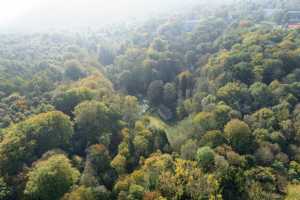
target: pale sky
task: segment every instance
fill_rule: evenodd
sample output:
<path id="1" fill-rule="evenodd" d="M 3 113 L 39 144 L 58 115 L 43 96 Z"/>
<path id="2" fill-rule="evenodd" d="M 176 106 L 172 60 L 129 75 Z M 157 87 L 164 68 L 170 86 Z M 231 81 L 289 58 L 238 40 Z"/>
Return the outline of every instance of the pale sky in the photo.
<path id="1" fill-rule="evenodd" d="M 32 9 L 33 7 L 38 5 L 39 0 L 2 0 L 0 8 L 0 24 L 2 25 L 10 22 L 18 17 L 19 17 Z"/>
<path id="2" fill-rule="evenodd" d="M 47 7 L 49 4 L 51 8 L 55 5 L 57 10 L 53 10 L 54 14 L 58 10 L 73 10 L 73 12 L 80 9 L 94 9 L 99 8 L 98 5 L 101 5 L 101 11 L 98 12 L 106 13 L 118 11 L 123 13 L 129 11 L 130 7 L 134 4 L 138 4 L 145 0 L 0 0 L 1 4 L 0 9 L 0 24 L 6 24 L 11 22 L 31 12 L 31 11 L 35 11 L 41 8 Z M 98 6 L 90 6 L 95 4 Z"/>
<path id="3" fill-rule="evenodd" d="M 8 28 L 10 26 L 26 28 L 32 27 L 61 26 L 79 24 L 79 25 L 86 24 L 93 24 L 93 22 L 101 23 L 111 21 L 115 19 L 121 19 L 127 17 L 132 17 L 146 15 L 152 15 L 149 13 L 165 10 L 180 5 L 186 5 L 192 2 L 199 2 L 203 0 L 0 0 L 0 25 L 2 29 Z"/>

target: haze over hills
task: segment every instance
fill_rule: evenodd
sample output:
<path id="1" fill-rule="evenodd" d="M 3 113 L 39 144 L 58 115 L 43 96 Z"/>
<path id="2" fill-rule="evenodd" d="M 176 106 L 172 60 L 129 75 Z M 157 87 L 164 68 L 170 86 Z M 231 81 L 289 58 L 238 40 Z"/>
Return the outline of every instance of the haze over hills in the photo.
<path id="1" fill-rule="evenodd" d="M 165 13 L 171 10 L 175 10 L 179 7 L 184 7 L 199 3 L 199 1 L 191 0 L 187 0 L 183 3 L 179 0 L 166 0 L 162 1 L 158 0 L 146 0 L 142 1 L 138 0 L 112 0 L 108 3 L 103 1 L 91 0 L 86 1 L 82 0 L 65 1 L 57 0 L 45 1 L 42 3 L 37 3 L 28 11 L 15 19 L 9 24 L 2 25 L 2 29 L 19 30 L 32 31 L 37 30 L 58 29 L 75 28 L 93 26 L 99 26 L 116 22 L 123 22 L 127 20 L 139 20 L 151 16 Z"/>
<path id="2" fill-rule="evenodd" d="M 168 14 L 173 13 L 180 12 L 196 5 L 207 4 L 216 4 L 223 3 L 226 1 L 216 0 L 212 1 L 202 0 L 163 0 L 165 1 L 157 0 L 112 0 L 108 2 L 104 2 L 103 0 L 74 0 L 70 1 L 52 0 L 53 1 L 45 0 L 40 1 L 30 0 L 32 1 L 31 5 L 22 5 L 27 8 L 17 16 L 7 21 L 0 22 L 0 31 L 42 31 L 57 29 L 79 29 L 83 27 L 95 27 L 102 26 L 106 24 L 130 22 L 136 20 L 142 20 L 168 13 Z M 228 0 L 225 2 L 229 2 L 232 0 Z"/>

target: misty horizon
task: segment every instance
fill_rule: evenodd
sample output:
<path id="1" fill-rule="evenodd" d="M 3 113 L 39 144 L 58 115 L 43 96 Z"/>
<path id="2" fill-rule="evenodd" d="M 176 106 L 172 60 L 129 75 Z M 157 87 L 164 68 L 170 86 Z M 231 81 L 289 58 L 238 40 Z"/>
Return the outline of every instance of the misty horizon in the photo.
<path id="1" fill-rule="evenodd" d="M 177 6 L 186 6 L 200 2 L 193 0 L 188 0 L 184 3 L 181 3 L 180 0 L 168 0 L 161 2 L 157 0 L 152 1 L 148 0 L 127 0 L 123 1 L 117 0 L 112 0 L 108 2 L 92 0 L 85 0 L 87 1 L 80 0 L 66 1 L 62 2 L 57 0 L 51 1 L 46 0 L 39 2 L 34 0 L 30 0 L 25 4 L 19 6 L 15 11 L 10 13 L 6 11 L 9 14 L 0 14 L 0 29 L 4 31 L 35 31 L 53 29 L 68 29 L 93 26 L 99 26 L 112 23 L 122 23 L 128 20 L 136 20 L 143 19 L 150 15 L 152 16 L 162 14 L 167 12 L 171 9 L 175 11 Z M 7 8 L 11 10 L 16 8 Z M 5 6 L 1 9 L 5 10 Z"/>
<path id="2" fill-rule="evenodd" d="M 99 28 L 104 25 L 115 23 L 123 23 L 138 21 L 156 17 L 163 14 L 175 14 L 188 8 L 208 1 L 202 0 L 187 0 L 183 2 L 180 0 L 167 0 L 163 1 L 157 0 L 112 0 L 108 2 L 100 0 L 75 0 L 67 1 L 51 0 L 53 1 L 45 0 L 39 1 L 35 0 L 31 0 L 24 2 L 17 2 L 17 0 L 13 0 L 6 3 L 0 8 L 0 31 L 4 32 L 9 31 L 29 32 L 68 29 L 79 29 L 91 27 Z M 216 0 L 212 2 L 224 2 L 222 1 Z"/>

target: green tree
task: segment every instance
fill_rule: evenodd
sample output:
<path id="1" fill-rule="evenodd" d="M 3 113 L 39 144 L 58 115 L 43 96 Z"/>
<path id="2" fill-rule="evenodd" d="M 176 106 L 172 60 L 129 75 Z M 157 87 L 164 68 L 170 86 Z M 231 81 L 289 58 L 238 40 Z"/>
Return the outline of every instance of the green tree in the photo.
<path id="1" fill-rule="evenodd" d="M 141 200 L 143 198 L 144 192 L 144 188 L 142 186 L 138 185 L 131 185 L 129 189 L 129 194 L 128 199 L 131 200 Z"/>
<path id="2" fill-rule="evenodd" d="M 192 92 L 194 82 L 193 81 L 193 77 L 191 72 L 189 71 L 183 71 L 185 72 L 181 72 L 177 77 L 177 83 L 178 87 L 180 90 L 180 96 L 184 99 L 189 95 L 191 95 L 191 90 Z"/>
<path id="3" fill-rule="evenodd" d="M 253 147 L 253 137 L 249 127 L 246 123 L 237 119 L 234 119 L 229 122 L 226 125 L 224 129 L 225 136 L 228 141 L 232 147 L 236 150 L 241 153 L 246 153 L 251 151 Z"/>
<path id="4" fill-rule="evenodd" d="M 245 62 L 240 62 L 232 67 L 231 72 L 232 70 L 232 74 L 235 79 L 240 81 L 246 84 L 251 84 L 254 78 L 254 76 L 253 72 L 251 68 L 251 65 Z"/>
<path id="5" fill-rule="evenodd" d="M 271 131 L 273 130 L 276 124 L 276 119 L 274 115 L 274 113 L 271 109 L 267 108 L 262 108 L 251 115 L 251 127 L 255 128 L 253 129 L 262 128 L 267 129 Z"/>
<path id="6" fill-rule="evenodd" d="M 104 145 L 100 144 L 96 144 L 91 146 L 87 149 L 87 156 L 85 164 L 85 166 L 81 179 L 81 184 L 82 184 L 89 187 L 93 187 L 101 185 L 104 185 L 110 187 L 112 186 L 114 181 L 115 181 L 115 174 L 111 173 L 110 175 L 111 168 L 110 166 L 111 158 L 108 151 Z"/>
<path id="7" fill-rule="evenodd" d="M 217 92 L 217 97 L 218 97 L 222 100 L 228 105 L 234 109 L 244 112 L 249 112 L 249 104 L 248 106 L 249 100 L 248 89 L 246 85 L 235 82 L 229 82 L 224 86 L 220 88 Z"/>
<path id="8" fill-rule="evenodd" d="M 275 158 L 273 151 L 272 153 L 272 149 L 268 146 L 264 146 L 259 148 L 258 148 L 255 153 L 255 157 L 256 157 L 258 163 L 264 165 L 270 165 L 274 160 L 274 156 Z"/>
<path id="9" fill-rule="evenodd" d="M 85 74 L 80 63 L 78 61 L 74 60 L 68 60 L 70 61 L 66 61 L 64 65 L 65 65 L 66 69 L 64 73 L 65 75 L 68 79 L 76 81 L 77 80 L 85 76 Z"/>
<path id="10" fill-rule="evenodd" d="M 96 171 L 101 172 L 103 172 L 109 168 L 111 159 L 108 151 L 105 146 L 100 144 L 96 144 L 89 147 L 87 151 L 87 159 L 96 167 Z"/>
<path id="11" fill-rule="evenodd" d="M 120 108 L 122 116 L 123 116 L 122 119 L 123 120 L 129 124 L 129 126 L 133 126 L 134 122 L 140 117 L 141 112 L 141 108 L 140 106 L 137 98 L 133 96 L 125 96 L 125 97 L 120 99 Z"/>
<path id="12" fill-rule="evenodd" d="M 226 140 L 222 132 L 218 130 L 212 130 L 207 132 L 201 137 L 200 142 L 199 142 L 201 146 L 208 146 L 212 148 L 215 148 L 221 145 L 226 143 Z"/>
<path id="13" fill-rule="evenodd" d="M 152 103 L 154 105 L 160 105 L 158 104 L 162 103 L 163 93 L 163 82 L 159 80 L 158 80 L 151 82 L 148 88 L 147 92 L 147 96 L 151 104 Z"/>
<path id="14" fill-rule="evenodd" d="M 199 127 L 199 130 L 202 131 L 207 132 L 205 131 L 216 129 L 217 127 L 217 122 L 216 122 L 214 114 L 209 112 L 200 112 L 195 116 L 193 120 L 193 124 L 198 127 Z"/>
<path id="15" fill-rule="evenodd" d="M 158 51 L 163 52 L 161 51 L 166 51 L 168 47 L 167 41 L 166 41 L 162 39 L 157 37 L 157 38 L 154 39 L 151 44 L 150 47 L 155 50 Z"/>
<path id="16" fill-rule="evenodd" d="M 104 66 L 113 64 L 115 57 L 113 50 L 107 47 L 103 46 L 101 46 L 98 50 L 99 60 L 102 65 L 104 65 Z"/>
<path id="17" fill-rule="evenodd" d="M 56 108 L 57 109 L 69 115 L 72 115 L 72 113 L 75 107 L 76 106 L 83 101 L 88 100 L 92 100 L 93 97 L 95 97 L 95 93 L 90 89 L 83 87 L 79 88 L 71 89 L 69 90 L 60 92 L 53 97 L 53 103 Z"/>
<path id="18" fill-rule="evenodd" d="M 109 145 L 111 141 L 110 140 L 112 135 L 119 129 L 120 125 L 119 121 L 120 117 L 118 113 L 112 110 L 103 103 L 95 101 L 85 101 L 75 107 L 75 111 L 74 112 L 75 116 L 75 120 L 76 132 L 75 137 L 80 150 L 84 150 L 87 146 L 98 143 L 101 143 L 105 145 Z"/>
<path id="19" fill-rule="evenodd" d="M 15 174 L 21 169 L 24 164 L 29 164 L 33 161 L 40 157 L 45 152 L 52 149 L 59 148 L 67 150 L 69 146 L 71 138 L 73 134 L 73 129 L 72 124 L 69 117 L 58 111 L 50 112 L 36 115 L 24 121 L 12 126 L 5 131 L 5 135 L 3 139 L 0 143 L 0 168 L 2 173 Z"/>
<path id="20" fill-rule="evenodd" d="M 261 108 L 262 107 L 266 107 L 272 105 L 273 101 L 273 97 L 271 92 L 269 88 L 266 84 L 260 82 L 256 82 L 250 86 L 249 90 L 251 95 L 254 100 L 254 102 L 252 103 L 255 109 Z"/>
<path id="21" fill-rule="evenodd" d="M 28 174 L 28 181 L 25 188 L 24 195 L 33 200 L 37 200 L 41 199 L 46 200 L 59 200 L 77 181 L 79 177 L 79 171 L 72 167 L 69 159 L 65 156 L 61 154 L 53 155 L 47 159 L 39 161 Z"/>
<path id="22" fill-rule="evenodd" d="M 181 147 L 180 151 L 181 155 L 182 158 L 186 160 L 194 160 L 195 158 L 196 153 L 197 151 L 197 147 L 198 147 L 196 142 L 197 141 L 189 139 L 191 140 L 186 141 Z"/>
<path id="23" fill-rule="evenodd" d="M 177 94 L 176 88 L 174 84 L 170 83 L 166 83 L 164 86 L 163 94 L 163 98 L 165 105 L 169 106 L 167 107 L 172 107 L 172 105 L 176 104 Z"/>
<path id="24" fill-rule="evenodd" d="M 265 59 L 263 65 L 263 75 L 262 73 L 263 78 L 263 82 L 267 84 L 271 83 L 273 80 L 277 80 L 280 79 L 284 72 L 283 71 L 283 63 L 281 60 L 275 59 Z"/>
<path id="25" fill-rule="evenodd" d="M 216 105 L 216 106 L 213 111 L 214 117 L 215 115 L 215 120 L 217 124 L 218 129 L 222 129 L 226 123 L 230 120 L 230 114 L 232 111 L 231 107 L 227 106 L 229 105 L 223 104 L 220 104 Z"/>
<path id="26" fill-rule="evenodd" d="M 0 178 L 0 200 L 8 200 L 10 196 L 11 192 L 11 190 L 7 184 L 1 176 Z"/>
<path id="27" fill-rule="evenodd" d="M 96 200 L 96 196 L 91 188 L 82 186 L 81 186 L 69 193 L 66 193 L 62 199 L 60 200 Z"/>
<path id="28" fill-rule="evenodd" d="M 278 191 L 282 186 L 285 187 L 286 183 L 274 169 L 269 167 L 263 167 L 259 166 L 245 171 L 244 174 L 245 179 L 246 177 L 246 186 L 248 191 L 248 187 L 254 184 L 259 185 L 260 187 L 259 191 L 256 192 L 261 192 L 261 198 L 265 196 L 266 199 L 275 199 L 280 197 L 278 193 Z"/>
<path id="29" fill-rule="evenodd" d="M 196 155 L 196 159 L 198 163 L 198 164 L 203 170 L 207 172 L 208 171 L 212 170 L 214 166 L 215 158 L 215 154 L 213 150 L 209 147 L 202 147 L 198 149 Z"/>
<path id="30" fill-rule="evenodd" d="M 294 182 L 299 182 L 300 180 L 300 165 L 299 163 L 295 161 L 291 161 L 289 165 L 288 176 L 289 174 L 289 179 Z"/>

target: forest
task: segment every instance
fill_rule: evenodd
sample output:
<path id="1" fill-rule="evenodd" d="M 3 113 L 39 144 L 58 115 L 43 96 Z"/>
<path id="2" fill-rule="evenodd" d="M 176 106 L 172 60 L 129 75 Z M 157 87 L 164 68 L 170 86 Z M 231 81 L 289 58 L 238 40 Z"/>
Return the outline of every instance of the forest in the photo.
<path id="1" fill-rule="evenodd" d="M 76 32 L 57 32 L 24 34 L 0 33 L 0 200 L 300 200 L 300 30 L 288 28 L 288 9 L 280 0 L 237 1 L 229 5 L 196 6 L 177 15 L 172 14 L 160 16 L 128 25 L 114 25 L 94 31 Z M 272 14 L 266 14 L 266 10 L 273 10 Z"/>

